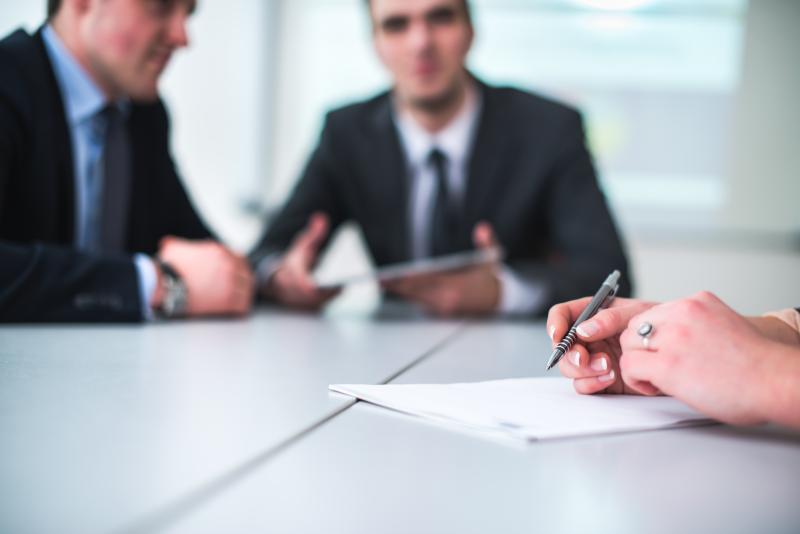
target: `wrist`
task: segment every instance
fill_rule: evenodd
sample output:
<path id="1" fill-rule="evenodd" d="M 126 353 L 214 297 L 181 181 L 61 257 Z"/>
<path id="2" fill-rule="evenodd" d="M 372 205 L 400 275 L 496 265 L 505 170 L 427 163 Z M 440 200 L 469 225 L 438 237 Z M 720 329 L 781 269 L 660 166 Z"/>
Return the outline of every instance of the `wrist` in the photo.
<path id="1" fill-rule="evenodd" d="M 778 317 L 765 315 L 765 316 L 747 318 L 748 322 L 755 327 L 758 332 L 771 340 L 783 343 L 798 343 L 798 333 L 785 322 Z"/>
<path id="2" fill-rule="evenodd" d="M 497 313 L 502 312 L 503 294 L 503 281 L 499 267 L 491 270 L 489 283 L 490 285 L 489 296 L 488 311 L 492 313 Z"/>
<path id="3" fill-rule="evenodd" d="M 268 277 L 265 277 L 260 285 L 259 294 L 264 298 L 268 300 L 277 300 L 279 296 L 280 282 L 279 278 L 280 266 L 271 272 Z"/>
<path id="4" fill-rule="evenodd" d="M 156 277 L 156 284 L 150 300 L 150 308 L 153 310 L 160 310 L 163 304 L 164 294 L 164 275 L 161 268 L 160 263 L 157 259 L 153 258 L 152 261 L 155 269 Z"/>
<path id="5" fill-rule="evenodd" d="M 273 252 L 258 260 L 255 265 L 255 271 L 257 286 L 257 291 L 260 296 L 264 298 L 270 298 L 274 297 L 276 289 L 276 276 L 279 270 L 283 267 L 284 261 L 284 254 L 280 252 Z"/>
<path id="6" fill-rule="evenodd" d="M 800 350 L 782 343 L 770 340 L 752 354 L 758 354 L 755 375 L 751 383 L 755 386 L 756 392 L 755 403 L 758 408 L 757 412 L 762 420 L 796 427 L 800 427 L 800 412 L 796 409 L 800 402 L 800 390 L 797 386 L 797 381 L 800 376 Z"/>

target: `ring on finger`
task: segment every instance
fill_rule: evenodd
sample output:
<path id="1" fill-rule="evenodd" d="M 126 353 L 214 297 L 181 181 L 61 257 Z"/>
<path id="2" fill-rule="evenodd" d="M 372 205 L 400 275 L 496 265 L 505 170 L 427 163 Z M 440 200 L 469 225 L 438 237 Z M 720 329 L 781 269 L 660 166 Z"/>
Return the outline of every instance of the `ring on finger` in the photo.
<path id="1" fill-rule="evenodd" d="M 642 344 L 645 350 L 650 350 L 650 343 L 651 337 L 654 331 L 654 327 L 651 323 L 647 322 L 643 322 L 637 330 L 637 334 L 640 336 Z"/>

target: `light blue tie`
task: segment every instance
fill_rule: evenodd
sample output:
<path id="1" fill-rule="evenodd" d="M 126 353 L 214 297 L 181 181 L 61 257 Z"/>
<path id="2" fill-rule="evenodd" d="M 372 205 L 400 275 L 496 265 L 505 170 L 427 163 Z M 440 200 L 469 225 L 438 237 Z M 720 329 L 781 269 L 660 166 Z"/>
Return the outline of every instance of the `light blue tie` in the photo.
<path id="1" fill-rule="evenodd" d="M 102 157 L 106 126 L 106 121 L 101 110 L 91 118 L 89 126 L 89 147 L 88 151 L 85 188 L 85 193 L 82 207 L 84 214 L 82 219 L 83 227 L 79 233 L 82 237 L 80 244 L 83 249 L 94 251 L 100 250 L 100 225 L 103 179 L 103 172 Z"/>
<path id="2" fill-rule="evenodd" d="M 124 250 L 129 200 L 130 178 L 130 150 L 125 117 L 115 105 L 109 105 L 92 117 L 90 128 L 90 143 L 86 189 L 85 208 L 84 248 L 95 251 L 116 252 Z"/>

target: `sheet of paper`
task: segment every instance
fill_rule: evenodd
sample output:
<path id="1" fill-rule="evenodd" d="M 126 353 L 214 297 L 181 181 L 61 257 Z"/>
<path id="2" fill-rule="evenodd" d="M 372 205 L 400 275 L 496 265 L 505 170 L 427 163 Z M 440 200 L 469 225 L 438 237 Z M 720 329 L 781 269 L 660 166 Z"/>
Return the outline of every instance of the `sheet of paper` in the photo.
<path id="1" fill-rule="evenodd" d="M 536 440 L 707 424 L 713 422 L 676 399 L 668 397 L 647 397 L 623 395 L 580 395 L 575 392 L 570 380 L 562 378 L 524 378 L 472 383 L 404 385 L 331 385 L 330 389 L 374 404 L 409 414 L 452 424 L 457 424 L 492 434 L 502 434 L 526 440 Z"/>
<path id="2" fill-rule="evenodd" d="M 314 279 L 320 289 L 335 288 L 354 283 L 371 280 L 384 281 L 389 281 L 412 276 L 453 271 L 483 264 L 502 261 L 504 252 L 499 248 L 490 248 L 461 252 L 453 254 L 384 266 L 371 272 L 332 279 L 320 277 Z"/>

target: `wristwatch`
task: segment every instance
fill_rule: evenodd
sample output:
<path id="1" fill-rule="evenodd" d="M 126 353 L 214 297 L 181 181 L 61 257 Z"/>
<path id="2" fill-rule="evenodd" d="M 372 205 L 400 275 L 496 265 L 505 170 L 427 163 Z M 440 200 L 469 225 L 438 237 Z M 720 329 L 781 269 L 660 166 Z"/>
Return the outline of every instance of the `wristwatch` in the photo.
<path id="1" fill-rule="evenodd" d="M 188 298 L 188 291 L 186 285 L 176 270 L 168 263 L 156 258 L 155 262 L 160 270 L 163 294 L 163 299 L 159 310 L 162 315 L 169 318 L 180 317 L 184 315 L 186 311 Z"/>

